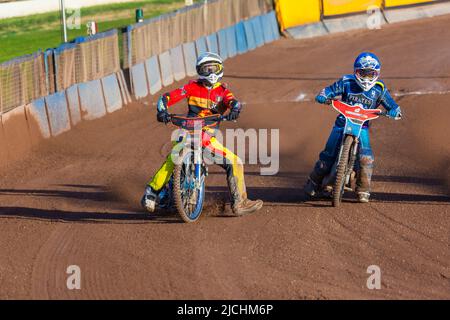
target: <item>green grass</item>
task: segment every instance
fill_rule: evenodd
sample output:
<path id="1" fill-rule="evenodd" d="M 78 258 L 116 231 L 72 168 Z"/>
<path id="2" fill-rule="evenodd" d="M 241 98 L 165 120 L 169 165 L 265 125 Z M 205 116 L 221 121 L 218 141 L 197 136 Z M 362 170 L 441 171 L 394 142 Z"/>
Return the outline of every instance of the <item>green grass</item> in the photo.
<path id="1" fill-rule="evenodd" d="M 35 52 L 39 49 L 55 48 L 62 42 L 61 38 L 60 17 L 59 12 L 52 12 L 34 15 L 23 17 L 4 19 L 0 20 L 0 63 L 19 56 Z M 68 36 L 70 40 L 87 34 L 86 23 L 91 20 L 97 21 L 99 32 L 115 28 L 120 28 L 135 23 L 135 8 L 142 8 L 144 11 L 144 17 L 149 18 L 160 15 L 164 13 L 172 11 L 184 6 L 184 0 L 148 0 L 134 2 L 113 4 L 82 8 L 81 11 L 81 29 L 68 30 Z"/>

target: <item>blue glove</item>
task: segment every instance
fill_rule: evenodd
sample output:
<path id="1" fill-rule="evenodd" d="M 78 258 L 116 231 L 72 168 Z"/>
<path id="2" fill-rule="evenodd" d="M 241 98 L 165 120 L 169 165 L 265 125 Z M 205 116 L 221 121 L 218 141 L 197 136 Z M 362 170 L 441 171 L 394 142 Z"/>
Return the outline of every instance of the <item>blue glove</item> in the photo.
<path id="1" fill-rule="evenodd" d="M 166 124 L 170 121 L 170 117 L 169 113 L 165 110 L 163 111 L 158 111 L 157 114 L 157 121 Z"/>
<path id="2" fill-rule="evenodd" d="M 239 101 L 235 100 L 231 100 L 233 101 L 230 101 L 230 105 L 231 109 L 230 112 L 227 117 L 227 120 L 232 121 L 238 120 L 242 106 Z"/>
<path id="3" fill-rule="evenodd" d="M 395 119 L 400 119 L 402 116 L 400 107 L 397 107 L 397 108 L 389 110 L 387 113 L 388 116 Z"/>
<path id="4" fill-rule="evenodd" d="M 315 99 L 316 101 L 317 102 L 321 104 L 325 104 L 327 102 L 328 98 L 320 94 L 318 95 L 317 95 Z"/>
<path id="5" fill-rule="evenodd" d="M 238 119 L 240 114 L 240 112 L 236 110 L 230 110 L 232 111 L 228 114 L 227 119 L 230 121 L 234 121 Z"/>

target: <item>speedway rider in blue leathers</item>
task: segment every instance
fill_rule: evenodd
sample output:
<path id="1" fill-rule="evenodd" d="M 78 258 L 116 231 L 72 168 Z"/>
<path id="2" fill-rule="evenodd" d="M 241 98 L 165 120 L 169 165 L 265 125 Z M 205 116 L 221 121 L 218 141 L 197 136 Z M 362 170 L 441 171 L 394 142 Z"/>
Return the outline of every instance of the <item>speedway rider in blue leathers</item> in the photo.
<path id="1" fill-rule="evenodd" d="M 379 80 L 381 65 L 380 61 L 375 54 L 367 52 L 363 52 L 356 59 L 354 65 L 354 74 L 344 76 L 339 80 L 330 86 L 323 89 L 316 97 L 317 102 L 323 104 L 329 103 L 329 100 L 340 96 L 342 101 L 350 105 L 357 105 L 366 109 L 374 109 L 382 105 L 387 111 L 387 115 L 395 119 L 401 119 L 401 109 L 393 99 L 385 86 L 384 82 Z M 306 194 L 310 197 L 316 196 L 321 189 L 321 186 L 324 179 L 330 172 L 338 156 L 339 150 L 343 136 L 343 131 L 345 124 L 345 116 L 339 115 L 336 120 L 334 126 L 326 144 L 325 149 L 321 152 L 313 170 L 304 188 Z M 369 132 L 369 122 L 367 121 L 363 127 L 360 138 L 360 146 L 357 164 L 359 168 L 356 183 L 356 191 L 360 202 L 365 203 L 369 202 L 370 192 L 370 185 L 373 169 L 374 157 L 370 143 Z"/>

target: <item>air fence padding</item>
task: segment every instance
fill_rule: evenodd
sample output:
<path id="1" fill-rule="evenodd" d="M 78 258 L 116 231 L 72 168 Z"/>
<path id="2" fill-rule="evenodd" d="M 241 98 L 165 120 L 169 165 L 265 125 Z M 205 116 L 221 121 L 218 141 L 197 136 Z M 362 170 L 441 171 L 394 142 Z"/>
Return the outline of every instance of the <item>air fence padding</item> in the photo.
<path id="1" fill-rule="evenodd" d="M 56 90 L 59 91 L 66 89 L 74 84 L 89 81 L 96 80 L 120 70 L 118 39 L 118 34 L 117 30 L 110 30 L 110 31 L 87 37 L 77 38 L 74 43 L 66 44 L 54 49 Z"/>
<path id="2" fill-rule="evenodd" d="M 75 43 L 64 44 L 57 48 L 17 58 L 0 64 L 0 112 L 4 113 L 16 107 L 28 104 L 35 99 L 66 89 L 75 84 L 99 79 L 120 70 L 120 66 L 117 30 L 112 30 L 94 36 L 76 39 Z"/>
<path id="3" fill-rule="evenodd" d="M 153 18 L 137 24 L 128 27 L 127 32 L 124 33 L 124 68 L 128 68 L 144 61 L 149 58 L 163 53 L 184 43 L 189 43 L 195 41 L 203 36 L 212 34 L 246 19 L 263 14 L 269 11 L 271 7 L 271 1 L 261 0 L 212 0 L 205 3 L 200 3 L 184 8 L 172 13 Z"/>
<path id="4" fill-rule="evenodd" d="M 33 100 L 48 94 L 48 85 L 46 76 L 44 55 L 41 51 L 37 53 L 17 58 L 0 64 L 0 112 L 4 113 L 18 106 L 26 105 Z"/>
<path id="5" fill-rule="evenodd" d="M 204 49 L 207 49 L 206 38 L 209 46 L 216 50 L 227 43 L 227 55 L 232 56 L 236 54 L 235 28 L 233 26 L 240 22 L 269 12 L 273 7 L 273 0 L 210 0 L 206 2 L 199 2 L 191 6 L 187 6 L 177 11 L 147 20 L 143 22 L 127 27 L 127 31 L 123 33 L 123 62 L 122 67 L 126 69 L 152 60 L 151 79 L 151 92 L 159 91 L 161 84 L 159 66 L 162 58 L 170 52 L 174 53 L 174 48 L 180 48 L 175 57 L 185 60 L 175 65 L 174 75 L 177 80 L 186 74 L 193 75 L 195 71 L 192 64 L 202 46 L 194 45 L 201 38 L 204 42 Z M 17 107 L 26 105 L 36 99 L 69 89 L 75 85 L 102 79 L 109 75 L 120 71 L 121 67 L 120 62 L 118 30 L 111 30 L 93 36 L 76 38 L 74 42 L 61 45 L 60 47 L 17 58 L 7 62 L 0 64 L 0 113 L 4 113 Z M 166 72 L 165 83 L 171 82 L 171 72 Z M 216 38 L 221 30 L 219 48 Z"/>

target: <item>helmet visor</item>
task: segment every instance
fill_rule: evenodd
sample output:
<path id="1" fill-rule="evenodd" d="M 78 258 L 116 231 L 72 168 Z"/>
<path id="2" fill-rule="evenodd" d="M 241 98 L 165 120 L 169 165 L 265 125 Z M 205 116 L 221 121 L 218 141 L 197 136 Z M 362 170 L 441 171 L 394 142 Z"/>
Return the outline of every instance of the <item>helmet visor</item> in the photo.
<path id="1" fill-rule="evenodd" d="M 198 71 L 199 75 L 202 76 L 208 76 L 212 74 L 220 74 L 220 73 L 222 70 L 222 65 L 219 63 L 206 63 L 202 65 L 201 65 Z"/>
<path id="2" fill-rule="evenodd" d="M 370 69 L 357 69 L 356 72 L 357 77 L 360 79 L 368 81 L 372 81 L 376 80 L 379 76 L 379 72 L 378 70 Z"/>

